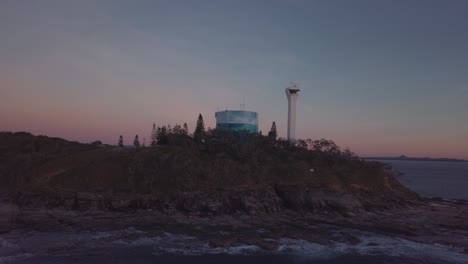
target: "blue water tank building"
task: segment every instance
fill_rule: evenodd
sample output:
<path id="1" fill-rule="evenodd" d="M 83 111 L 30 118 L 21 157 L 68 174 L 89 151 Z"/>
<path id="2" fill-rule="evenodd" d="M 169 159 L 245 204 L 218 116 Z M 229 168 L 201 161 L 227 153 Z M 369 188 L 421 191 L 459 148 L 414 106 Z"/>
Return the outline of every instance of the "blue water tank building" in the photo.
<path id="1" fill-rule="evenodd" d="M 253 133 L 258 133 L 258 113 L 249 111 L 237 110 L 226 110 L 215 113 L 216 121 L 216 129 L 220 129 L 234 131 L 247 131 Z"/>

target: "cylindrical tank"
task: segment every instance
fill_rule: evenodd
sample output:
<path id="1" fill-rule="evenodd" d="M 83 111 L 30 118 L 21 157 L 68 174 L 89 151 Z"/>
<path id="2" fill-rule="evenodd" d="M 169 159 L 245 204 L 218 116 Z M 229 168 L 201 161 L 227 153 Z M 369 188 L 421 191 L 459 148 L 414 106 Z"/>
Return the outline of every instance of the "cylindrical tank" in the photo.
<path id="1" fill-rule="evenodd" d="M 238 111 L 226 110 L 215 113 L 216 121 L 216 128 L 221 129 L 233 131 L 247 131 L 253 133 L 258 133 L 258 114 L 255 112 L 236 110 Z"/>

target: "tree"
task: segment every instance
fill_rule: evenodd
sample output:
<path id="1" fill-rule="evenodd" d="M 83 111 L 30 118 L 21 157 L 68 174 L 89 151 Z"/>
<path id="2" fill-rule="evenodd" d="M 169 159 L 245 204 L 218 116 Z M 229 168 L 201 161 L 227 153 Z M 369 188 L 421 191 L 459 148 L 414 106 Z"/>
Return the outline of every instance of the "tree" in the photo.
<path id="1" fill-rule="evenodd" d="M 103 143 L 99 140 L 93 142 L 90 144 L 96 147 L 102 147 L 103 145 Z"/>
<path id="2" fill-rule="evenodd" d="M 158 127 L 157 130 L 156 134 L 157 142 L 158 145 L 163 145 L 168 144 L 168 135 L 166 126 L 162 126 L 164 127 Z"/>
<path id="3" fill-rule="evenodd" d="M 118 145 L 120 147 L 124 147 L 123 137 L 121 134 L 119 138 Z"/>
<path id="4" fill-rule="evenodd" d="M 172 133 L 178 136 L 183 134 L 182 128 L 179 124 L 175 124 L 175 125 L 172 129 Z"/>
<path id="5" fill-rule="evenodd" d="M 154 122 L 153 125 L 153 126 L 151 134 L 151 146 L 155 146 L 157 142 L 157 130 Z"/>
<path id="6" fill-rule="evenodd" d="M 188 135 L 189 134 L 188 127 L 187 123 L 184 123 L 183 126 L 183 135 Z"/>
<path id="7" fill-rule="evenodd" d="M 300 139 L 296 141 L 295 144 L 297 147 L 305 149 L 308 149 L 308 144 L 307 140 L 302 140 Z"/>
<path id="8" fill-rule="evenodd" d="M 311 149 L 316 151 L 323 152 L 330 154 L 339 154 L 342 152 L 341 151 L 340 147 L 335 144 L 332 140 L 322 139 L 313 141 L 312 140 Z"/>
<path id="9" fill-rule="evenodd" d="M 205 130 L 203 118 L 201 114 L 200 113 L 197 121 L 196 126 L 194 133 L 194 139 L 199 142 L 201 142 L 203 139 L 205 135 Z"/>
<path id="10" fill-rule="evenodd" d="M 277 132 L 276 123 L 274 122 L 273 121 L 272 126 L 270 132 L 268 134 L 269 137 L 276 140 L 277 136 Z"/>
<path id="11" fill-rule="evenodd" d="M 139 139 L 137 134 L 134 139 L 133 143 L 136 149 L 139 149 L 140 145 Z"/>

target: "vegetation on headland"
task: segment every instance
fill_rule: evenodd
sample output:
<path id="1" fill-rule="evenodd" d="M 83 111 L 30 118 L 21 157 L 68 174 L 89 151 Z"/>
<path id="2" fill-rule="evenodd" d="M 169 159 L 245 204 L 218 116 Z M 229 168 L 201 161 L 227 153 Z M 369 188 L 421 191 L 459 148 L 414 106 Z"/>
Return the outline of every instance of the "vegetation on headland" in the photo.
<path id="1" fill-rule="evenodd" d="M 380 163 L 365 161 L 348 150 L 343 150 L 330 140 L 298 140 L 293 142 L 275 138 L 276 132 L 270 132 L 268 137 L 257 133 L 236 132 L 217 130 L 205 130 L 201 115 L 194 133 L 190 136 L 186 126 L 160 127 L 153 126 L 153 133 L 149 147 L 130 148 L 102 145 L 99 141 L 89 144 L 85 144 L 41 136 L 35 136 L 24 132 L 18 133 L 0 132 L 0 181 L 3 191 L 27 192 L 72 195 L 80 193 L 93 193 L 107 196 L 148 197 L 155 199 L 171 197 L 177 202 L 177 195 L 185 196 L 182 207 L 190 211 L 194 207 L 199 208 L 211 203 L 220 206 L 237 204 L 229 193 L 236 193 L 236 199 L 242 199 L 242 208 L 247 207 L 249 194 L 255 196 L 252 203 L 257 204 L 267 203 L 269 209 L 284 205 L 289 208 L 345 207 L 354 208 L 389 206 L 394 202 L 399 204 L 418 197 L 397 182 Z"/>

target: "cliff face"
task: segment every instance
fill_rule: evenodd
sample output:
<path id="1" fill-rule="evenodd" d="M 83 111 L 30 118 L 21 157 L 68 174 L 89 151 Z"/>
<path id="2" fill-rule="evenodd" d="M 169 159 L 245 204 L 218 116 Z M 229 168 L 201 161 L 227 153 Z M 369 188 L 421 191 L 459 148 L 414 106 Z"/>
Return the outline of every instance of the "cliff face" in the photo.
<path id="1" fill-rule="evenodd" d="M 8 195 L 9 199 L 22 206 L 36 206 L 59 207 L 77 210 L 87 210 L 91 209 L 125 211 L 141 209 L 157 210 L 169 214 L 179 211 L 186 214 L 205 215 L 233 214 L 239 212 L 252 214 L 271 213 L 286 209 L 311 212 L 350 214 L 360 211 L 380 210 L 405 206 L 418 201 L 417 195 L 404 187 L 385 171 L 380 164 L 365 162 L 347 152 L 322 147 L 311 150 L 255 135 L 223 135 L 214 134 L 207 137 L 204 143 L 197 143 L 187 136 L 175 137 L 166 145 L 137 150 L 77 143 L 59 139 L 33 135 L 26 133 L 0 133 L 0 181 L 3 193 Z"/>

